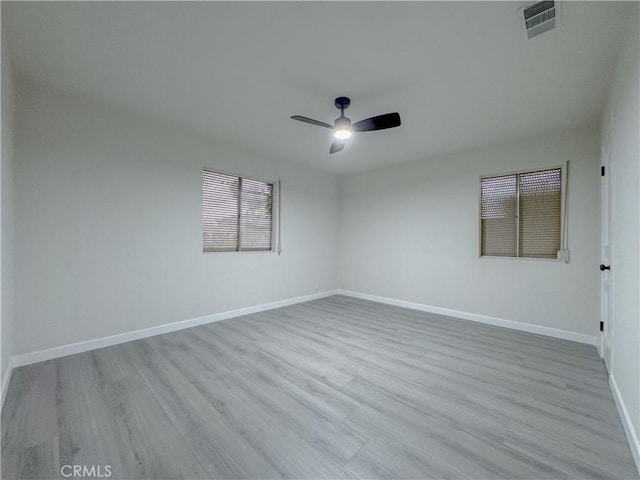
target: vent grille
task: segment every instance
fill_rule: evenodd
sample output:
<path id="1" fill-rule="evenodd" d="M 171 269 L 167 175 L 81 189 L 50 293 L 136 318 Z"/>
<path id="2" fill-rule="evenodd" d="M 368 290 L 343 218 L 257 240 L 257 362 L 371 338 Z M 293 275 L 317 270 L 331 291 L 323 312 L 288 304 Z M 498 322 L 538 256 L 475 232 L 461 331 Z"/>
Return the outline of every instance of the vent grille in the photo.
<path id="1" fill-rule="evenodd" d="M 525 30 L 525 36 L 527 40 L 559 26 L 558 9 L 558 4 L 554 1 L 542 1 L 529 4 L 521 9 L 522 18 Z"/>

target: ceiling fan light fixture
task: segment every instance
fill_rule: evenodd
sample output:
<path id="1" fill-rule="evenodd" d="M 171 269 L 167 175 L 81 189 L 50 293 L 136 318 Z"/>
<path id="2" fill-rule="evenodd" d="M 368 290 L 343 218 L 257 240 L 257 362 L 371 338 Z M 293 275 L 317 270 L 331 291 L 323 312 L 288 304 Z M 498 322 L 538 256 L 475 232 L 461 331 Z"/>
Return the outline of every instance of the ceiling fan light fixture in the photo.
<path id="1" fill-rule="evenodd" d="M 336 139 L 345 140 L 351 137 L 352 135 L 352 131 L 350 127 L 340 126 L 342 127 L 336 127 L 333 134 Z"/>
<path id="2" fill-rule="evenodd" d="M 351 125 L 351 120 L 343 115 L 337 119 L 336 118 L 333 134 L 335 138 L 341 140 L 345 140 L 351 137 L 353 132 Z"/>

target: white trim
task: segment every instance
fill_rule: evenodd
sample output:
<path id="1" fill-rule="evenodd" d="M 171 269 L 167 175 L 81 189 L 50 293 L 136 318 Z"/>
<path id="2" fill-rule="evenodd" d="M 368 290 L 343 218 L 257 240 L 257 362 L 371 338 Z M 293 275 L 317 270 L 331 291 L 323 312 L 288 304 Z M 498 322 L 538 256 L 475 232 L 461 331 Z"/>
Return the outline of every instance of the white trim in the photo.
<path id="1" fill-rule="evenodd" d="M 556 170 L 560 170 L 561 180 L 561 210 L 560 214 L 561 220 L 560 231 L 561 241 L 560 248 L 565 250 L 564 243 L 564 233 L 566 226 L 565 212 L 567 212 L 566 205 L 568 191 L 567 187 L 568 171 L 568 167 L 569 161 L 564 164 L 541 168 L 528 169 L 498 174 L 481 175 L 479 184 L 478 199 L 478 258 L 485 259 L 520 260 L 528 260 L 548 262 L 561 262 L 568 263 L 570 262 L 556 258 L 541 258 L 521 256 L 519 251 L 520 239 L 520 227 L 519 229 L 520 219 L 518 213 L 520 210 L 520 179 L 521 175 Z M 516 176 L 516 204 L 515 231 L 516 235 L 515 256 L 485 255 L 482 254 L 482 181 L 485 179 L 490 179 L 503 177 Z"/>
<path id="2" fill-rule="evenodd" d="M 613 395 L 627 438 L 638 472 L 640 473 L 640 441 L 629 416 L 628 412 L 613 375 L 609 375 L 609 382 Z"/>
<path id="3" fill-rule="evenodd" d="M 596 337 L 596 347 L 599 357 L 604 360 L 603 341 L 603 332 L 599 332 L 597 336 Z"/>
<path id="4" fill-rule="evenodd" d="M 596 345 L 596 337 L 594 336 L 547 327 L 498 318 L 489 316 L 411 302 L 368 294 L 339 289 L 338 294 L 407 308 L 442 315 L 508 328 L 577 342 L 592 345 Z"/>
<path id="5" fill-rule="evenodd" d="M 12 366 L 17 367 L 84 352 L 162 334 L 241 316 L 291 305 L 317 299 L 335 295 L 338 290 L 327 291 L 268 303 L 214 314 L 167 324 L 85 341 L 19 355 L 12 357 Z"/>
<path id="6" fill-rule="evenodd" d="M 0 405 L 0 410 L 4 403 L 9 384 L 11 380 L 13 371 L 16 365 L 13 357 L 9 358 L 7 368 L 4 375 L 0 380 L 1 384 L 0 388 L 1 390 Z"/>

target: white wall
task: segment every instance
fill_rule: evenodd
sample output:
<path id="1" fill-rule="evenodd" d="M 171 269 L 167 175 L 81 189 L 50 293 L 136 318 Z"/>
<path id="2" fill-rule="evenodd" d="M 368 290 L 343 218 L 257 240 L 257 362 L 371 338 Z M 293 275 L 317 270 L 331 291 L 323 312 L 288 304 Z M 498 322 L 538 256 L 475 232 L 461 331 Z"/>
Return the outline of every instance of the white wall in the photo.
<path id="1" fill-rule="evenodd" d="M 13 199 L 13 175 L 14 95 L 11 64 L 6 44 L 3 40 L 2 44 L 1 61 L 2 75 L 1 79 L 2 93 L 2 114 L 1 118 L 2 128 L 1 146 L 0 183 L 1 224 L 0 231 L 0 282 L 1 286 L 0 305 L 0 314 L 1 318 L 0 327 L 0 367 L 2 387 L 2 392 L 4 392 L 6 377 L 8 370 L 9 360 L 12 354 L 13 318 L 13 284 L 14 244 L 13 240 L 14 230 Z"/>
<path id="2" fill-rule="evenodd" d="M 314 293 L 336 288 L 335 262 L 336 248 L 337 183 L 335 177 L 306 167 L 274 160 L 235 149 L 206 138 L 177 131 L 170 126 L 17 82 L 16 135 L 16 317 L 14 355 Z M 202 253 L 201 206 L 202 166 L 259 178 L 283 180 L 283 253 Z"/>
<path id="3" fill-rule="evenodd" d="M 624 45 L 614 72 L 610 96 L 603 117 L 602 135 L 604 148 L 608 144 L 614 188 L 613 192 L 612 271 L 614 291 L 613 335 L 611 340 L 612 358 L 610 372 L 620 393 L 621 398 L 626 407 L 635 436 L 635 450 L 636 460 L 640 469 L 640 446 L 637 442 L 640 435 L 640 223 L 640 122 L 639 118 L 640 102 L 639 88 L 640 80 L 639 43 L 640 45 L 639 10 L 637 2 L 629 18 L 629 25 Z"/>
<path id="4" fill-rule="evenodd" d="M 390 168 L 342 177 L 340 181 L 341 196 L 339 240 L 338 284 L 342 289 L 590 335 L 595 335 L 599 325 L 599 187 L 598 130 L 593 128 L 513 142 L 508 144 L 434 158 Z M 567 160 L 571 161 L 569 195 L 569 235 L 571 254 L 570 264 L 554 261 L 490 258 L 479 258 L 479 176 L 558 165 Z"/>

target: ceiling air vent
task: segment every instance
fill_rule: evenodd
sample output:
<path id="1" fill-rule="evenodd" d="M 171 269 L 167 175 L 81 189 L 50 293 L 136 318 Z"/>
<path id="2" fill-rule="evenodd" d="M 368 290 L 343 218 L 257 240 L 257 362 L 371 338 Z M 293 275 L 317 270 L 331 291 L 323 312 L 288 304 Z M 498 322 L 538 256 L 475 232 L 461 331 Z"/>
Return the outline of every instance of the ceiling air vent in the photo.
<path id="1" fill-rule="evenodd" d="M 559 5 L 558 1 L 541 1 L 527 4 L 519 10 L 525 31 L 525 38 L 530 39 L 547 31 L 560 26 Z"/>

